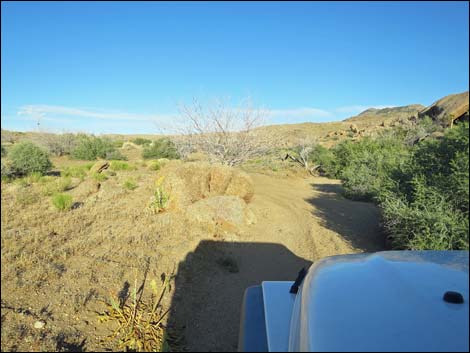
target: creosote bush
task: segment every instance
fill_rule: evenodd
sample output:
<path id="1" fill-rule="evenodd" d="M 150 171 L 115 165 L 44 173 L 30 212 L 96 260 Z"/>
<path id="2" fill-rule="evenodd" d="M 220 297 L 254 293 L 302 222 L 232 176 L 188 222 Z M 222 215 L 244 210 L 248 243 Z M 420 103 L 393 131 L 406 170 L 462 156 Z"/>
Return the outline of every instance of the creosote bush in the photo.
<path id="1" fill-rule="evenodd" d="M 108 139 L 96 137 L 92 135 L 79 135 L 77 145 L 73 150 L 71 154 L 72 158 L 76 159 L 85 160 L 94 160 L 99 157 L 100 158 L 106 159 L 109 154 L 116 157 L 117 155 L 116 149 L 112 141 Z"/>
<path id="2" fill-rule="evenodd" d="M 401 249 L 426 250 L 450 250 L 469 249 L 469 122 L 456 125 L 452 128 L 446 130 L 442 138 L 429 137 L 424 139 L 413 137 L 420 129 L 415 127 L 413 131 L 397 129 L 376 138 L 365 138 L 356 142 L 348 141 L 342 142 L 327 152 L 320 149 L 314 158 L 322 161 L 328 175 L 339 178 L 343 181 L 346 196 L 353 199 L 371 200 L 377 203 L 382 210 L 384 228 L 388 231 L 394 248 Z M 428 121 L 424 121 L 426 131 L 432 131 Z"/>
<path id="3" fill-rule="evenodd" d="M 13 172 L 18 175 L 27 175 L 35 172 L 44 174 L 52 168 L 52 164 L 46 151 L 31 142 L 22 142 L 12 147 L 9 153 L 9 158 L 11 162 L 11 168 Z"/>
<path id="4" fill-rule="evenodd" d="M 151 144 L 143 149 L 142 154 L 143 159 L 158 159 L 160 158 L 177 159 L 180 157 L 177 151 L 175 144 L 167 138 L 162 138 L 155 141 Z"/>

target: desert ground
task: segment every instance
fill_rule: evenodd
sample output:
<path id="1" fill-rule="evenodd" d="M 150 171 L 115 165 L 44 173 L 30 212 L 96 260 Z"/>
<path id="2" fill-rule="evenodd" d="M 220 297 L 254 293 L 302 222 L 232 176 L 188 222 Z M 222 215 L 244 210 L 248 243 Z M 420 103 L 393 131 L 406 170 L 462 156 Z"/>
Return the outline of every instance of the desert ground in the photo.
<path id="1" fill-rule="evenodd" d="M 61 212 L 54 208 L 45 190 L 47 185 L 61 180 L 60 171 L 71 166 L 83 166 L 88 162 L 71 160 L 67 157 L 54 157 L 54 170 L 46 180 L 22 180 L 2 183 L 1 201 L 2 301 L 1 305 L 2 351 L 68 351 L 119 350 L 116 340 L 106 338 L 115 328 L 112 322 L 99 322 L 99 314 L 104 312 L 111 296 L 120 297 L 131 289 L 140 286 L 142 298 L 150 298 L 151 294 L 147 284 L 153 279 L 160 283 L 165 279 L 170 281 L 159 310 L 168 312 L 164 319 L 167 345 L 166 349 L 196 351 L 231 351 L 237 348 L 240 310 L 245 288 L 265 280 L 293 280 L 300 269 L 325 256 L 350 253 L 385 250 L 385 240 L 379 226 L 379 212 L 373 204 L 347 200 L 341 194 L 341 182 L 321 177 L 312 177 L 298 170 L 286 168 L 230 170 L 250 182 L 251 191 L 240 196 L 214 195 L 203 195 L 179 208 L 171 208 L 159 213 L 151 212 L 149 206 L 156 182 L 162 175 L 171 181 L 172 168 L 165 166 L 157 171 L 150 167 L 152 162 L 140 160 L 140 150 L 124 150 L 129 159 L 127 170 L 105 170 L 106 179 L 95 180 L 89 176 L 81 178 L 72 177 L 65 193 L 72 195 L 74 203 L 70 210 Z M 173 173 L 187 173 L 186 180 L 192 183 L 209 167 L 202 162 L 179 162 L 173 165 Z M 132 188 L 122 187 L 129 179 L 136 185 Z"/>

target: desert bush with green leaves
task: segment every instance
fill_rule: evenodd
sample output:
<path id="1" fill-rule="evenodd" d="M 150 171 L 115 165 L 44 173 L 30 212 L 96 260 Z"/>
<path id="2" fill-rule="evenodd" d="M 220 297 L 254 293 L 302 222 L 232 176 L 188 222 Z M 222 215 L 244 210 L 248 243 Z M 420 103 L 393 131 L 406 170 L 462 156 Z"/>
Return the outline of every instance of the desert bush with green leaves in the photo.
<path id="1" fill-rule="evenodd" d="M 94 160 L 98 158 L 106 159 L 108 155 L 116 154 L 116 148 L 111 140 L 106 138 L 101 138 L 91 135 L 87 135 L 83 134 L 79 135 L 76 147 L 72 150 L 71 154 L 72 158 L 82 160 Z"/>
<path id="2" fill-rule="evenodd" d="M 47 152 L 38 146 L 30 142 L 21 142 L 21 143 L 14 145 L 9 152 L 9 159 L 11 163 L 11 169 L 14 174 L 19 175 L 27 175 L 34 172 L 44 174 L 52 168 L 52 163 L 50 160 Z"/>
<path id="3" fill-rule="evenodd" d="M 151 144 L 144 148 L 142 152 L 142 157 L 145 159 L 157 159 L 161 158 L 174 159 L 179 159 L 180 157 L 176 148 L 175 144 L 170 140 L 166 138 L 163 138 L 156 140 Z"/>
<path id="4" fill-rule="evenodd" d="M 378 203 L 382 211 L 384 227 L 389 234 L 394 248 L 419 250 L 430 249 L 469 249 L 469 123 L 461 123 L 445 131 L 443 138 L 434 138 L 422 133 L 421 129 L 427 133 L 441 129 L 430 126 L 426 119 L 423 124 L 408 130 L 401 128 L 395 129 L 375 138 L 365 138 L 356 142 L 346 140 L 328 151 L 321 148 L 316 151 L 312 157 L 320 162 L 328 175 L 342 180 L 346 196 L 353 199 L 371 200 Z"/>

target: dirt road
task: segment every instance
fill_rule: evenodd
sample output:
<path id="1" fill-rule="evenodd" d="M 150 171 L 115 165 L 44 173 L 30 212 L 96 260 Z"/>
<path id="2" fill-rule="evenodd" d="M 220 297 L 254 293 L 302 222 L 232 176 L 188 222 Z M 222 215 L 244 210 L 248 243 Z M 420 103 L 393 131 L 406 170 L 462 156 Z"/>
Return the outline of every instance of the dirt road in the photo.
<path id="1" fill-rule="evenodd" d="M 379 212 L 372 204 L 347 200 L 340 195 L 341 187 L 338 182 L 324 178 L 294 179 L 279 179 L 254 173 L 255 195 L 250 206 L 256 217 L 257 222 L 240 232 L 238 242 L 210 241 L 201 241 L 179 266 L 176 281 L 176 291 L 168 324 L 176 330 L 174 334 L 185 339 L 183 346 L 190 351 L 232 351 L 237 349 L 240 310 L 244 291 L 248 286 L 260 284 L 263 280 L 293 280 L 300 269 L 325 256 L 366 251 L 384 250 L 384 241 L 379 229 Z"/>

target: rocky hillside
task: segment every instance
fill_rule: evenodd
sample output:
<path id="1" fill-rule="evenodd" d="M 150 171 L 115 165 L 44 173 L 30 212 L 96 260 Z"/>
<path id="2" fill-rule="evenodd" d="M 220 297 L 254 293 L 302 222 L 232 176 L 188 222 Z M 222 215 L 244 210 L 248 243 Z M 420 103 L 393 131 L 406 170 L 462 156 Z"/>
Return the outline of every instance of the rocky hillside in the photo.
<path id="1" fill-rule="evenodd" d="M 345 121 L 353 122 L 362 121 L 380 121 L 394 119 L 408 118 L 411 116 L 415 116 L 426 107 L 420 104 L 413 104 L 411 105 L 403 106 L 399 107 L 385 108 L 381 109 L 371 108 L 364 111 L 358 115 L 344 120 Z"/>
<path id="2" fill-rule="evenodd" d="M 468 119 L 469 111 L 469 91 L 461 93 L 449 95 L 438 100 L 428 107 L 419 112 L 419 117 L 429 116 L 433 120 L 442 125 L 447 126 L 452 125 L 456 121 L 462 119 Z"/>

